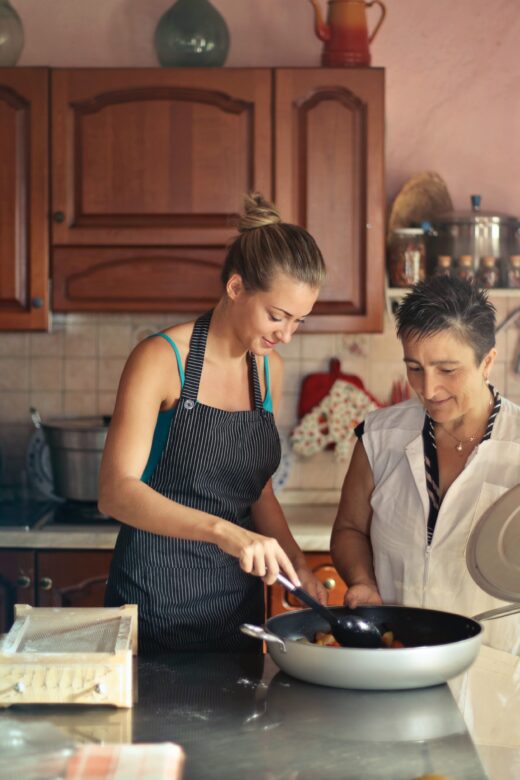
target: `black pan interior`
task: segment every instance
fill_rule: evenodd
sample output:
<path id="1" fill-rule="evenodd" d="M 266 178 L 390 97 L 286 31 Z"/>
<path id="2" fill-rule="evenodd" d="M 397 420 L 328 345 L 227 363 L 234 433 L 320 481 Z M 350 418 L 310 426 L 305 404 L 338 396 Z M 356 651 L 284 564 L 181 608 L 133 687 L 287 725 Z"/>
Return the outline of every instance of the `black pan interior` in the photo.
<path id="1" fill-rule="evenodd" d="M 481 630 L 480 624 L 470 618 L 448 612 L 419 608 L 396 606 L 367 606 L 351 610 L 345 607 L 336 607 L 330 608 L 334 613 L 344 615 L 353 614 L 368 618 L 383 632 L 389 630 L 394 633 L 394 637 L 402 642 L 406 647 L 429 646 L 445 644 L 459 641 L 478 635 Z M 312 642 L 316 631 L 328 631 L 328 625 L 325 620 L 311 610 L 304 609 L 273 617 L 267 622 L 268 629 L 283 639 L 298 639 L 304 637 Z"/>

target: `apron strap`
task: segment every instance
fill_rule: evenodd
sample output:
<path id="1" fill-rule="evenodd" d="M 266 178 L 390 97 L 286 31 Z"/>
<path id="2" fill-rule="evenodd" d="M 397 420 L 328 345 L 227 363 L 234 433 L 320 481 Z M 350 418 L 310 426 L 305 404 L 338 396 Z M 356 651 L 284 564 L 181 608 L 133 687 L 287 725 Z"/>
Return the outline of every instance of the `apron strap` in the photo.
<path id="1" fill-rule="evenodd" d="M 249 371 L 250 380 L 252 382 L 254 397 L 254 406 L 256 411 L 263 410 L 263 402 L 258 374 L 257 363 L 254 353 L 248 353 Z"/>
<path id="2" fill-rule="evenodd" d="M 185 369 L 185 379 L 181 394 L 182 398 L 196 402 L 199 388 L 209 328 L 213 311 L 211 309 L 196 320 L 190 342 L 190 346 Z M 256 359 L 253 353 L 248 353 L 247 358 L 248 362 L 250 382 L 252 385 L 255 410 L 263 410 L 263 404 Z"/>
<path id="3" fill-rule="evenodd" d="M 210 310 L 196 320 L 190 342 L 189 352 L 186 363 L 185 376 L 185 382 L 182 390 L 181 397 L 185 399 L 190 399 L 195 402 L 197 399 L 206 346 L 208 332 L 213 310 Z"/>

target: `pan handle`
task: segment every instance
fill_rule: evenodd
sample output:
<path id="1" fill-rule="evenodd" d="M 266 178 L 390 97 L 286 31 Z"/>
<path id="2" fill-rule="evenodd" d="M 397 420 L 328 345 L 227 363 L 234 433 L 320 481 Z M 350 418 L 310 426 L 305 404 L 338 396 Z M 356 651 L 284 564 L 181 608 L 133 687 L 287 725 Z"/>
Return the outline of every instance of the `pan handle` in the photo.
<path id="1" fill-rule="evenodd" d="M 240 624 L 240 630 L 245 634 L 254 638 L 265 641 L 268 643 L 274 643 L 280 645 L 282 652 L 286 653 L 287 652 L 285 644 L 280 638 L 261 627 L 251 624 Z"/>
<path id="2" fill-rule="evenodd" d="M 492 620 L 506 615 L 515 614 L 520 612 L 520 603 L 516 602 L 514 603 L 510 603 L 502 607 L 487 611 L 474 615 L 472 619 L 476 621 L 488 620 Z"/>

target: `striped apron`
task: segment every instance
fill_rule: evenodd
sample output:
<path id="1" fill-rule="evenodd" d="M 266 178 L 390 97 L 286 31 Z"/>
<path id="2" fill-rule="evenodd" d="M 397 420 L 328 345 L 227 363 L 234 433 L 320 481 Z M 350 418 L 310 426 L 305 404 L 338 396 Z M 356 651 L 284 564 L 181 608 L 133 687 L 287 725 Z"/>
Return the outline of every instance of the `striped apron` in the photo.
<path id="1" fill-rule="evenodd" d="M 238 559 L 223 552 L 215 544 L 159 535 L 123 524 L 117 540 L 108 581 L 105 602 L 106 607 L 135 602 L 138 606 L 140 652 L 145 653 L 173 650 L 261 650 L 261 644 L 242 635 L 238 628 L 242 622 L 264 623 L 263 583 L 258 577 L 246 574 L 239 567 Z M 196 320 L 191 340 L 185 378 L 179 402 L 173 415 L 165 445 L 148 482 L 150 487 L 175 502 L 218 516 L 244 528 L 254 530 L 250 508 L 278 466 L 281 454 L 280 443 L 272 412 L 264 411 L 255 357 L 247 356 L 254 398 L 254 411 L 229 412 L 199 403 L 197 397 L 212 311 Z"/>

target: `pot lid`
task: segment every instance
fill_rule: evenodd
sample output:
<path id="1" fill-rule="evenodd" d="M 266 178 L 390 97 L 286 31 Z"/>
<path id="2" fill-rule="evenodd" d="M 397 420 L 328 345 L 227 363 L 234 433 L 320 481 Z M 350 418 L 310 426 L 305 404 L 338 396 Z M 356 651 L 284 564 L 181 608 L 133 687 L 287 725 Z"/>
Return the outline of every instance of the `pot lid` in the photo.
<path id="1" fill-rule="evenodd" d="M 471 206 L 471 210 L 455 210 L 443 213 L 431 220 L 433 224 L 450 223 L 476 223 L 483 222 L 487 223 L 492 222 L 498 223 L 503 222 L 518 222 L 518 218 L 512 215 L 497 211 L 481 210 L 481 195 L 472 195 L 470 198 Z"/>
<path id="2" fill-rule="evenodd" d="M 520 484 L 509 490 L 486 510 L 471 533 L 467 544 L 466 559 L 469 571 L 476 584 L 489 594 L 504 601 L 520 601 Z"/>

